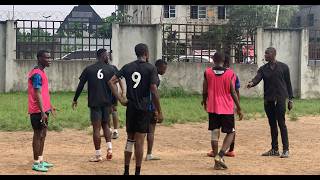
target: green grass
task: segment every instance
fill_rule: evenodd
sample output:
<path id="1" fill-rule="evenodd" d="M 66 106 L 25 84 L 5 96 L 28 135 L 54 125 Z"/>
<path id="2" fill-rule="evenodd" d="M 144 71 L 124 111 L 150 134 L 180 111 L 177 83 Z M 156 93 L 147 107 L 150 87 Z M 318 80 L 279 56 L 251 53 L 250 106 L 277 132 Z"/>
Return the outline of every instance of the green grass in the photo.
<path id="1" fill-rule="evenodd" d="M 176 88 L 174 89 L 162 89 L 160 93 L 163 112 L 165 119 L 163 123 L 166 125 L 171 125 L 175 123 L 198 122 L 207 122 L 207 115 L 200 104 L 201 100 L 201 96 L 193 93 L 187 93 L 180 88 Z M 78 108 L 74 111 L 72 110 L 71 105 L 74 94 L 73 92 L 57 92 L 51 94 L 52 104 L 58 109 L 56 118 L 50 117 L 49 126 L 49 130 L 60 131 L 64 128 L 85 129 L 90 126 L 89 114 L 89 110 L 87 106 L 87 93 L 82 93 L 78 101 Z M 29 116 L 27 113 L 27 94 L 23 92 L 0 94 L 0 130 L 3 131 L 32 130 L 31 128 Z M 292 112 L 288 113 L 289 120 L 297 120 L 299 116 L 310 115 L 320 115 L 320 100 L 295 100 L 294 104 L 294 108 Z M 261 118 L 262 117 L 266 117 L 263 107 L 263 102 L 262 98 L 247 98 L 241 97 L 241 105 L 245 116 L 245 120 Z M 125 115 L 125 107 L 119 106 L 118 110 L 119 114 L 121 127 L 124 125 Z"/>

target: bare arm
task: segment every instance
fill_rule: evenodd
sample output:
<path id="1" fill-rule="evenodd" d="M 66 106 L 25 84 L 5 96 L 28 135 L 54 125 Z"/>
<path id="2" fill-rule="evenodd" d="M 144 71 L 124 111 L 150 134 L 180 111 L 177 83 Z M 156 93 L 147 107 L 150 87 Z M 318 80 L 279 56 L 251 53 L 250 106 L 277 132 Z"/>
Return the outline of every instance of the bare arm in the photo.
<path id="1" fill-rule="evenodd" d="M 208 92 L 207 89 L 208 91 L 208 86 L 205 74 L 204 75 L 203 85 L 202 96 L 203 98 L 201 103 L 204 107 L 205 111 L 206 109 L 206 101 L 208 96 Z"/>
<path id="2" fill-rule="evenodd" d="M 151 83 L 150 88 L 152 95 L 152 100 L 156 108 L 156 112 L 157 111 L 159 115 L 158 118 L 158 122 L 162 122 L 163 118 L 162 113 L 160 102 L 160 98 L 156 84 L 152 84 Z"/>
<path id="3" fill-rule="evenodd" d="M 126 106 L 127 104 L 127 100 L 122 98 L 119 94 L 117 89 L 117 85 L 116 85 L 120 80 L 117 76 L 113 75 L 113 77 L 108 81 L 108 85 L 110 88 L 114 96 L 119 100 L 122 105 Z"/>
<path id="4" fill-rule="evenodd" d="M 239 120 L 242 120 L 243 116 L 241 112 L 241 109 L 239 101 L 234 87 L 233 86 L 234 83 L 233 83 L 231 79 L 230 84 L 230 89 L 231 95 L 236 105 L 237 109 L 237 113 L 239 116 Z"/>
<path id="5" fill-rule="evenodd" d="M 37 89 L 35 89 L 36 94 L 37 104 L 41 112 L 41 118 L 40 123 L 41 121 L 42 125 L 46 126 L 46 123 L 43 122 L 47 121 L 47 117 L 48 118 L 45 112 L 44 111 L 43 106 L 43 102 L 41 94 L 41 89 L 39 88 Z"/>
<path id="6" fill-rule="evenodd" d="M 236 93 L 239 103 L 240 101 L 240 94 L 239 89 L 234 90 L 236 91 Z"/>
<path id="7" fill-rule="evenodd" d="M 122 96 L 126 95 L 125 94 L 125 87 L 124 89 L 125 86 L 122 80 L 119 80 L 119 84 Z"/>

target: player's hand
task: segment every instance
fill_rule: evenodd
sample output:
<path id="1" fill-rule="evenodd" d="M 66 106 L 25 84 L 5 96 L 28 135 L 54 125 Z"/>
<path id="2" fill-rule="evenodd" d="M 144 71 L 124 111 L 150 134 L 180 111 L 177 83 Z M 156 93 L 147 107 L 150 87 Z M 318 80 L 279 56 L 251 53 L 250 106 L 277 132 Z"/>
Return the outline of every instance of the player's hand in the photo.
<path id="1" fill-rule="evenodd" d="M 74 111 L 77 106 L 77 101 L 73 101 L 72 104 L 72 108 Z"/>
<path id="2" fill-rule="evenodd" d="M 243 115 L 240 109 L 239 111 L 237 108 L 237 113 L 239 117 L 239 121 L 241 121 L 243 119 Z"/>
<path id="3" fill-rule="evenodd" d="M 207 110 L 207 106 L 206 102 L 202 101 L 201 102 L 202 107 L 203 105 L 205 112 Z"/>
<path id="4" fill-rule="evenodd" d="M 123 106 L 127 106 L 128 102 L 127 98 L 123 97 L 121 97 L 119 101 L 120 101 L 120 102 Z"/>
<path id="5" fill-rule="evenodd" d="M 40 122 L 42 126 L 46 128 L 47 126 L 47 124 L 46 124 L 48 120 L 48 117 L 46 113 L 42 112 L 41 113 L 41 118 Z"/>
<path id="6" fill-rule="evenodd" d="M 159 112 L 157 116 L 157 121 L 158 123 L 162 123 L 163 119 L 164 119 L 163 116 L 162 112 Z"/>
<path id="7" fill-rule="evenodd" d="M 57 109 L 53 106 L 51 108 L 51 115 L 55 118 L 56 117 L 56 113 Z"/>
<path id="8" fill-rule="evenodd" d="M 288 101 L 288 110 L 290 111 L 293 107 L 293 101 Z"/>
<path id="9" fill-rule="evenodd" d="M 251 80 L 247 85 L 247 87 L 248 89 L 252 87 L 253 87 L 253 82 Z"/>

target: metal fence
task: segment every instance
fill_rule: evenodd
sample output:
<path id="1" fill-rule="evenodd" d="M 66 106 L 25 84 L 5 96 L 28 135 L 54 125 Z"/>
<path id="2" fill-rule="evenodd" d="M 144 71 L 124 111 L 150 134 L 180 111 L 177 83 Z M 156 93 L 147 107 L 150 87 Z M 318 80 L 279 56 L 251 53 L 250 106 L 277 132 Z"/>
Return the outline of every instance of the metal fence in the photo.
<path id="1" fill-rule="evenodd" d="M 36 59 L 36 53 L 41 49 L 48 50 L 54 60 L 86 59 L 90 60 L 96 58 L 96 51 L 101 48 L 106 48 L 110 53 L 111 49 L 111 30 L 108 24 L 100 22 L 77 22 L 42 20 L 16 20 L 16 59 Z"/>
<path id="2" fill-rule="evenodd" d="M 308 65 L 313 66 L 320 66 L 320 30 L 309 30 L 309 58 Z"/>
<path id="3" fill-rule="evenodd" d="M 216 51 L 229 55 L 229 56 L 233 63 L 241 63 L 252 64 L 256 63 L 256 55 L 255 40 L 256 30 L 255 28 L 239 27 L 228 25 L 213 25 L 191 24 L 163 24 L 163 32 L 162 36 L 163 40 L 162 49 L 163 58 L 167 61 L 178 62 L 212 62 L 212 57 Z"/>

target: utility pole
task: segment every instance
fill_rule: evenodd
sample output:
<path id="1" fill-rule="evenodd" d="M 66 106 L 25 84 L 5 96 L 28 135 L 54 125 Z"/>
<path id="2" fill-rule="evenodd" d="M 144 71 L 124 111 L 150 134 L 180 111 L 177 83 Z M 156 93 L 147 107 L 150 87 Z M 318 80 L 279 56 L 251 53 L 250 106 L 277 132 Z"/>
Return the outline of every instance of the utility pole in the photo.
<path id="1" fill-rule="evenodd" d="M 13 7 L 13 13 L 12 20 L 14 20 L 14 4 Z"/>
<path id="2" fill-rule="evenodd" d="M 280 5 L 277 5 L 277 11 L 276 15 L 275 28 L 278 28 L 278 21 L 279 13 Z"/>

